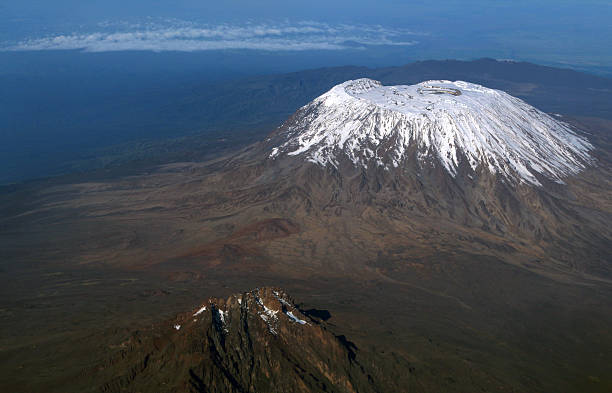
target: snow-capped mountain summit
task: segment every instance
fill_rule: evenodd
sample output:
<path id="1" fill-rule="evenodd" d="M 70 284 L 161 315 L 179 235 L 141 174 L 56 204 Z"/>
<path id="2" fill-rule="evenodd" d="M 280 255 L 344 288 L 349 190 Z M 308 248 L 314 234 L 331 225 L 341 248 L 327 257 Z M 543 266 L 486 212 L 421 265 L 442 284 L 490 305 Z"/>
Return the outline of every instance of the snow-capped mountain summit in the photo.
<path id="1" fill-rule="evenodd" d="M 589 153 L 593 147 L 589 142 L 572 131 L 570 127 L 507 93 L 462 81 L 427 81 L 415 85 L 383 86 L 380 82 L 366 78 L 344 82 L 336 86 L 299 110 L 297 114 L 285 124 L 285 141 L 272 149 L 269 158 L 275 159 L 284 155 L 301 157 L 314 163 L 337 166 L 341 156 L 347 157 L 357 166 L 379 165 L 387 168 L 400 167 L 408 155 L 409 145 L 416 145 L 420 162 L 436 157 L 452 177 L 456 175 L 462 161 L 467 161 L 472 170 L 482 167 L 506 179 L 540 185 L 536 173 L 563 184 L 563 178 L 576 173 L 593 161 Z"/>

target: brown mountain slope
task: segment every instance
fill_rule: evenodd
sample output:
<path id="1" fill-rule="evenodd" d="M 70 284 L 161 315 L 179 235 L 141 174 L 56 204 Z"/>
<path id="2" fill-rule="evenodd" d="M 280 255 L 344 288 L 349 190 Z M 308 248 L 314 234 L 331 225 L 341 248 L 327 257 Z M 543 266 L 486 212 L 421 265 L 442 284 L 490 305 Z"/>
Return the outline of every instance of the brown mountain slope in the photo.
<path id="1" fill-rule="evenodd" d="M 260 288 L 255 290 L 223 299 L 211 298 L 198 309 L 179 315 L 174 319 L 145 332 L 136 333 L 123 343 L 107 364 L 90 371 L 97 378 L 104 374 L 110 379 L 100 387 L 103 392 L 260 392 L 352 392 L 401 391 L 409 387 L 409 374 L 392 376 L 396 372 L 397 366 L 382 370 L 382 364 L 368 364 L 365 368 L 356 354 L 357 348 L 343 336 L 336 336 L 327 330 L 325 321 L 302 314 L 284 292 L 277 288 Z"/>
<path id="2" fill-rule="evenodd" d="M 450 178 L 437 167 L 419 167 L 408 159 L 404 172 L 334 170 L 294 161 L 266 161 L 268 146 L 264 143 L 234 156 L 207 163 L 185 163 L 159 167 L 145 174 L 100 181 L 52 181 L 20 187 L 3 208 L 0 224 L 4 277 L 13 271 L 23 271 L 23 280 L 6 279 L 3 287 L 1 358 L 3 384 L 16 391 L 81 391 L 92 375 L 103 378 L 108 389 L 147 389 L 148 370 L 175 389 L 189 389 L 198 379 L 183 379 L 192 368 L 199 379 L 224 388 L 223 370 L 237 371 L 246 390 L 252 381 L 225 359 L 238 359 L 242 350 L 221 345 L 221 336 L 212 324 L 196 331 L 188 313 L 177 332 L 174 319 L 150 333 L 145 329 L 193 301 L 213 293 L 231 293 L 263 285 L 280 285 L 313 307 L 330 309 L 335 334 L 344 334 L 360 348 L 355 357 L 366 373 L 351 365 L 330 335 L 323 344 L 339 363 L 339 379 L 367 389 L 367 373 L 379 387 L 415 366 L 416 372 L 408 379 L 413 391 L 607 392 L 612 383 L 612 329 L 610 271 L 610 168 L 606 151 L 597 150 L 598 165 L 566 180 L 567 186 L 548 185 L 545 189 L 508 187 L 482 171 L 471 181 Z M 104 331 L 79 341 L 83 353 L 77 353 L 72 338 L 99 327 L 138 326 L 142 332 L 126 344 L 129 348 L 100 373 L 73 379 L 71 372 L 94 363 L 93 358 L 104 352 L 116 337 Z M 316 365 L 323 353 L 314 353 L 305 358 L 292 354 L 286 343 L 272 346 L 270 356 L 286 365 L 279 369 L 288 372 L 291 358 L 324 382 Z M 211 349 L 223 354 L 220 367 L 210 361 Z M 269 333 L 259 321 L 251 320 L 259 334 Z M 320 387 L 312 377 L 306 386 Z M 290 381 L 297 381 L 300 374 L 294 370 Z M 139 374 L 146 358 L 147 373 Z M 256 353 L 267 353 L 264 344 Z"/>

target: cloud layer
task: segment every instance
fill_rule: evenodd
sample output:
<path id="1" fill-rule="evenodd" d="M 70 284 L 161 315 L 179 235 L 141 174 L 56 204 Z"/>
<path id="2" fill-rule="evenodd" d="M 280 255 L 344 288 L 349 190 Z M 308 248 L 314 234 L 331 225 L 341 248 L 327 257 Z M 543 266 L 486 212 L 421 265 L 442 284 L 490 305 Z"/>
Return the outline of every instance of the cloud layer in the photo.
<path id="1" fill-rule="evenodd" d="M 235 49 L 245 49 L 275 51 L 334 50 L 362 48 L 370 46 L 410 46 L 419 43 L 413 39 L 421 34 L 402 29 L 395 29 L 369 25 L 333 25 L 311 22 L 273 24 L 217 25 L 200 25 L 193 23 L 173 20 L 160 23 L 133 24 L 121 23 L 105 23 L 98 25 L 98 31 L 64 34 L 26 40 L 4 47 L 4 50 L 22 51 L 41 50 L 80 50 L 95 52 L 135 50 L 158 51 L 193 51 Z"/>

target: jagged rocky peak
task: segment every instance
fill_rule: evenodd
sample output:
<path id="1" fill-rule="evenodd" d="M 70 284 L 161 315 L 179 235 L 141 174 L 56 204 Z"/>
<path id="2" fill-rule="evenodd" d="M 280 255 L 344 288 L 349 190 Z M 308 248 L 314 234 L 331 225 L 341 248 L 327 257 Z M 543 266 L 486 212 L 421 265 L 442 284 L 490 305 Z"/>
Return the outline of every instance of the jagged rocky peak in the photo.
<path id="1" fill-rule="evenodd" d="M 400 167 L 407 158 L 410 145 L 416 145 L 417 159 L 424 164 L 435 158 L 452 176 L 456 176 L 462 162 L 473 171 L 485 169 L 508 180 L 541 185 L 537 176 L 543 176 L 560 183 L 568 176 L 575 174 L 594 161 L 588 153 L 593 147 L 587 140 L 579 136 L 566 124 L 538 110 L 519 99 L 501 91 L 462 81 L 428 81 L 413 85 L 384 86 L 380 82 L 369 79 L 357 79 L 339 84 L 298 111 L 282 128 L 285 140 L 271 150 L 269 157 L 273 160 L 283 156 L 296 156 L 318 164 L 338 166 L 341 159 L 347 158 L 356 166 L 378 165 L 388 169 Z"/>
<path id="2" fill-rule="evenodd" d="M 337 336 L 330 332 L 325 321 L 317 317 L 304 315 L 285 292 L 279 288 L 265 287 L 224 298 L 210 298 L 191 310 L 147 331 L 136 331 L 103 367 L 95 367 L 96 372 L 111 376 L 105 380 L 101 390 L 108 393 L 131 391 L 184 392 L 353 392 L 398 391 L 394 385 L 384 387 L 372 379 L 377 369 L 368 370 L 368 365 L 359 362 L 355 345 L 343 336 Z"/>
<path id="3" fill-rule="evenodd" d="M 299 311 L 289 296 L 280 288 L 264 287 L 237 295 L 233 295 L 225 299 L 210 298 L 192 313 L 179 315 L 173 325 L 176 330 L 180 330 L 184 326 L 196 323 L 200 320 L 209 318 L 218 330 L 230 335 L 232 322 L 239 320 L 246 315 L 259 319 L 264 322 L 269 333 L 277 335 L 281 324 L 309 325 L 308 318 Z"/>

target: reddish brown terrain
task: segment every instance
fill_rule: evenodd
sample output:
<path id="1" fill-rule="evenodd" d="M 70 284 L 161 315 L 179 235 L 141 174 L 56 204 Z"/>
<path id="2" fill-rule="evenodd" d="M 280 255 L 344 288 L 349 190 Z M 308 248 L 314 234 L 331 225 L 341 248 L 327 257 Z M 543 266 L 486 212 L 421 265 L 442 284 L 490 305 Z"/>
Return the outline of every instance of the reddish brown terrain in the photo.
<path id="1" fill-rule="evenodd" d="M 609 141 L 612 122 L 584 117 L 573 122 L 592 134 L 598 164 L 560 184 L 541 189 L 525 186 L 511 187 L 483 171 L 472 184 L 451 178 L 439 167 L 420 169 L 410 160 L 403 172 L 323 168 L 310 163 L 265 160 L 269 147 L 283 130 L 237 154 L 202 163 L 189 162 L 164 165 L 139 174 L 119 177 L 66 177 L 20 185 L 2 194 L 0 224 L 3 275 L 10 278 L 2 288 L 0 361 L 5 391 L 279 391 L 552 392 L 606 392 L 612 389 L 612 271 L 610 258 L 612 210 Z M 227 296 L 267 286 L 280 287 L 296 299 L 290 306 L 309 325 L 293 324 L 283 310 L 276 337 L 257 313 L 256 292 L 245 292 L 242 304 Z M 193 314 L 211 295 L 219 298 L 206 304 L 230 311 L 227 333 L 211 311 L 193 321 Z M 281 311 L 283 304 L 265 289 L 266 306 Z"/>
<path id="2" fill-rule="evenodd" d="M 291 391 L 300 392 L 323 391 L 351 392 L 364 391 L 371 392 L 389 389 L 400 390 L 411 385 L 412 379 L 397 369 L 381 369 L 382 364 L 366 359 L 356 359 L 355 345 L 344 337 L 332 334 L 324 320 L 301 313 L 284 292 L 277 288 L 259 288 L 252 291 L 230 296 L 226 299 L 210 299 L 197 309 L 183 314 L 149 331 L 136 333 L 120 344 L 116 354 L 104 365 L 91 370 L 92 374 L 106 374 L 109 381 L 101 389 L 106 392 L 137 391 L 213 391 L 226 392 Z M 406 370 L 412 368 L 405 363 Z"/>

